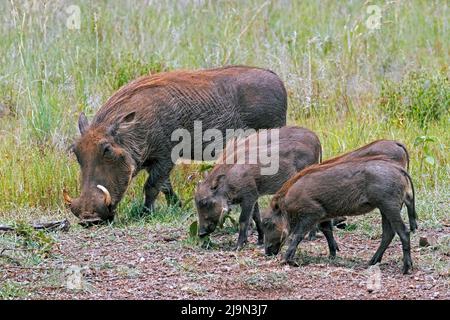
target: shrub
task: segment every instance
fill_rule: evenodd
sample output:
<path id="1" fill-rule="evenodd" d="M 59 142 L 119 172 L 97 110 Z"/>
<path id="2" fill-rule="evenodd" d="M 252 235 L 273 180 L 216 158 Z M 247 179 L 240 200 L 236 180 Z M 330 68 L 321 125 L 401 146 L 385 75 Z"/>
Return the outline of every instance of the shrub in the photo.
<path id="1" fill-rule="evenodd" d="M 113 60 L 111 68 L 110 84 L 113 90 L 117 90 L 117 89 L 133 80 L 138 77 L 143 75 L 150 74 L 158 73 L 165 70 L 164 64 L 155 56 L 151 56 L 144 61 L 143 60 L 134 58 L 131 54 L 125 54 L 122 58 Z"/>
<path id="2" fill-rule="evenodd" d="M 439 72 L 435 73 L 411 72 L 398 84 L 391 81 L 382 82 L 381 99 L 380 105 L 382 109 L 391 119 L 401 123 L 405 120 L 411 120 L 417 122 L 422 129 L 427 129 L 430 123 L 439 120 L 448 114 L 450 101 L 450 90 L 448 77 L 444 74 Z"/>

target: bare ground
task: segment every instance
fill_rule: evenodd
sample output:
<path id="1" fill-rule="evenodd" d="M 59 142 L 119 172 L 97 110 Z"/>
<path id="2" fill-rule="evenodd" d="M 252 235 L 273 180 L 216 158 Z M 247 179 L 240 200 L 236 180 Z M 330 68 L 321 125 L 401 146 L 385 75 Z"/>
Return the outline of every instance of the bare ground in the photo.
<path id="1" fill-rule="evenodd" d="M 89 229 L 73 228 L 69 233 L 56 233 L 57 244 L 51 255 L 36 265 L 21 265 L 0 260 L 0 282 L 10 282 L 20 287 L 23 293 L 19 298 L 32 299 L 450 299 L 450 261 L 449 242 L 450 226 L 419 231 L 412 238 L 412 252 L 414 271 L 409 276 L 401 273 L 401 261 L 402 253 L 400 243 L 396 238 L 386 252 L 381 265 L 381 287 L 372 292 L 367 290 L 368 270 L 367 261 L 371 258 L 379 243 L 380 234 L 368 235 L 363 232 L 338 231 L 336 237 L 341 250 L 335 260 L 327 258 L 327 246 L 324 238 L 302 242 L 296 255 L 301 267 L 282 266 L 280 257 L 272 258 L 264 256 L 263 248 L 255 245 L 256 236 L 252 234 L 249 245 L 239 252 L 231 250 L 236 235 L 225 232 L 215 234 L 212 239 L 217 245 L 211 249 L 203 249 L 187 236 L 186 227 L 158 226 L 132 226 L 125 228 L 117 228 L 109 226 Z M 82 279 L 82 289 L 67 289 L 68 269 L 71 265 L 81 267 Z M 427 247 L 419 247 L 419 236 L 427 235 L 431 245 Z"/>

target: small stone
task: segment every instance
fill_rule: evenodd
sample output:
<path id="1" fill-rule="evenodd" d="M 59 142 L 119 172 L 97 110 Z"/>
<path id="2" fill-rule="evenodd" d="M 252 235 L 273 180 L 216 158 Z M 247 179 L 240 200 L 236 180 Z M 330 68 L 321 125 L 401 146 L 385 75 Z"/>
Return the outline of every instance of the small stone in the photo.
<path id="1" fill-rule="evenodd" d="M 420 237 L 419 242 L 419 246 L 422 247 L 426 247 L 430 246 L 430 244 L 427 238 L 428 237 Z"/>
<path id="2" fill-rule="evenodd" d="M 225 265 L 223 266 L 219 269 L 223 272 L 227 272 L 231 270 L 232 268 L 228 266 Z"/>
<path id="3" fill-rule="evenodd" d="M 379 291 L 381 288 L 381 271 L 378 264 L 375 265 L 371 266 L 370 266 L 368 270 L 368 277 L 366 282 L 367 290 L 370 294 L 371 293 L 375 291 Z"/>

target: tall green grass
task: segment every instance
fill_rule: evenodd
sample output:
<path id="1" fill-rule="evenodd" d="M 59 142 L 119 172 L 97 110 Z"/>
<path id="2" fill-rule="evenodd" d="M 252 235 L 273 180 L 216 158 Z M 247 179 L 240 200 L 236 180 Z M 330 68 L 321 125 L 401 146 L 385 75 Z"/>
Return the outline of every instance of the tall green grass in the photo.
<path id="1" fill-rule="evenodd" d="M 335 155 L 379 138 L 391 138 L 405 142 L 411 153 L 411 171 L 426 214 L 434 219 L 446 216 L 445 208 L 433 205 L 440 194 L 448 199 L 449 182 L 449 81 L 449 10 L 447 1 L 431 1 L 375 2 L 382 10 L 381 27 L 375 30 L 366 28 L 367 5 L 365 1 L 340 2 L 334 1 L 184 1 L 52 1 L 29 8 L 21 1 L 0 1 L 0 11 L 6 13 L 0 19 L 0 102 L 11 110 L 10 116 L 0 119 L 0 217 L 11 218 L 25 208 L 37 208 L 47 211 L 63 209 L 61 191 L 64 186 L 74 195 L 79 192 L 78 167 L 75 160 L 66 150 L 77 134 L 76 123 L 79 112 L 84 111 L 91 117 L 98 108 L 117 88 L 140 75 L 164 70 L 202 68 L 231 64 L 246 64 L 269 68 L 278 73 L 285 82 L 289 97 L 289 123 L 303 125 L 317 132 L 323 144 L 325 156 Z M 173 173 L 174 186 L 190 208 L 196 176 L 196 166 L 180 166 Z M 132 214 L 142 197 L 141 189 L 146 176 L 142 173 L 133 184 L 120 208 L 121 214 Z M 81 8 L 81 30 L 69 30 L 66 26 L 66 8 L 74 3 Z M 426 116 L 430 110 L 438 110 L 439 117 Z M 417 101 L 411 109 L 407 99 Z M 194 180 L 186 182 L 193 173 Z"/>

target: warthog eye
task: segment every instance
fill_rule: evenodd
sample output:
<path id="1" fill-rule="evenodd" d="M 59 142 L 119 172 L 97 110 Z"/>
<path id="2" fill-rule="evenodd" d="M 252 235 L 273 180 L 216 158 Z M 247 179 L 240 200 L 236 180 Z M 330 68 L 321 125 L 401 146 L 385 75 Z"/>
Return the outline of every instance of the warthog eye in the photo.
<path id="1" fill-rule="evenodd" d="M 264 227 L 268 230 L 272 230 L 274 229 L 274 225 L 270 219 L 263 219 L 262 222 L 263 227 Z"/>
<path id="2" fill-rule="evenodd" d="M 106 144 L 102 147 L 103 151 L 103 156 L 107 158 L 109 158 L 111 159 L 115 157 L 114 150 L 113 152 L 112 148 L 110 144 Z"/>
<path id="3" fill-rule="evenodd" d="M 207 207 L 211 204 L 210 203 L 207 199 L 201 199 L 199 202 L 199 206 L 202 207 Z"/>

